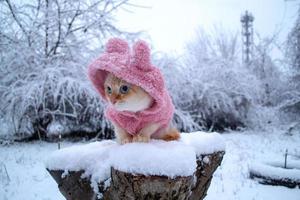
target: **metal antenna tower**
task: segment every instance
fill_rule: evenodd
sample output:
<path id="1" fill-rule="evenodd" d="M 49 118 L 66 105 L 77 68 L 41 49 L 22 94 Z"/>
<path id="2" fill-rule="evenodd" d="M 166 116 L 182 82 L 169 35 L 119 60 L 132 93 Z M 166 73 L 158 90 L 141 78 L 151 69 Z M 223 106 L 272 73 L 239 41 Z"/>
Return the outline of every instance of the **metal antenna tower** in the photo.
<path id="1" fill-rule="evenodd" d="M 253 39 L 253 24 L 254 18 L 252 14 L 246 10 L 244 15 L 242 15 L 240 20 L 242 24 L 242 36 L 243 48 L 242 54 L 243 62 L 247 65 L 249 65 L 250 62 L 252 57 Z"/>

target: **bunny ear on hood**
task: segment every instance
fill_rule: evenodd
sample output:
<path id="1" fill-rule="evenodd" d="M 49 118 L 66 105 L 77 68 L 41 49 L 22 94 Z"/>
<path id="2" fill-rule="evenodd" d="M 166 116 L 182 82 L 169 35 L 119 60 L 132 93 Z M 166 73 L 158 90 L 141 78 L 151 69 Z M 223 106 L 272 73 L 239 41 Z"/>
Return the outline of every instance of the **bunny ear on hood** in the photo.
<path id="1" fill-rule="evenodd" d="M 127 54 L 129 53 L 129 47 L 127 42 L 119 38 L 113 38 L 109 39 L 106 45 L 106 52 L 109 53 Z"/>
<path id="2" fill-rule="evenodd" d="M 94 86 L 101 95 L 102 96 L 104 100 L 106 100 L 105 95 L 104 83 L 107 75 L 110 72 L 114 74 L 115 74 L 114 71 L 120 71 L 120 68 L 126 68 L 126 67 L 129 63 L 130 59 L 129 54 L 130 56 L 130 51 L 128 43 L 126 41 L 119 38 L 110 38 L 106 44 L 104 53 L 101 55 L 90 64 L 88 68 L 88 76 Z"/>
<path id="3" fill-rule="evenodd" d="M 151 70 L 152 64 L 151 66 L 150 49 L 146 43 L 145 41 L 139 40 L 133 46 L 133 54 L 131 64 L 132 66 L 137 68 L 143 71 L 147 71 Z"/>

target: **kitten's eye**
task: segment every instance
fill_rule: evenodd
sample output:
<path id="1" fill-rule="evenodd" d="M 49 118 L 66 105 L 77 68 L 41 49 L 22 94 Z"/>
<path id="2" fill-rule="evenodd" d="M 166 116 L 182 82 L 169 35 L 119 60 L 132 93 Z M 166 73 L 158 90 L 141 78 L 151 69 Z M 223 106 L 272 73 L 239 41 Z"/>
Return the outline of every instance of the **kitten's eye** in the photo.
<path id="1" fill-rule="evenodd" d="M 106 89 L 108 94 L 111 94 L 112 92 L 112 91 L 111 87 L 107 86 Z"/>
<path id="2" fill-rule="evenodd" d="M 127 94 L 128 93 L 130 88 L 128 88 L 130 87 L 126 85 L 122 85 L 119 90 L 121 94 Z"/>

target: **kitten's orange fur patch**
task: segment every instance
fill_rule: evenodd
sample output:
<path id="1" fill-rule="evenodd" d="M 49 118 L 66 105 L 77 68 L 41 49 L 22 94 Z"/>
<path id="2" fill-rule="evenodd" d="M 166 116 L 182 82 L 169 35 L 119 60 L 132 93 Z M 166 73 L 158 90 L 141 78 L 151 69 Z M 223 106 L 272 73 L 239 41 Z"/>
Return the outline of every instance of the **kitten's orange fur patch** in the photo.
<path id="1" fill-rule="evenodd" d="M 180 134 L 178 130 L 174 128 L 172 128 L 168 131 L 170 132 L 167 132 L 163 135 L 161 139 L 166 141 L 170 141 L 177 140 L 180 138 Z"/>

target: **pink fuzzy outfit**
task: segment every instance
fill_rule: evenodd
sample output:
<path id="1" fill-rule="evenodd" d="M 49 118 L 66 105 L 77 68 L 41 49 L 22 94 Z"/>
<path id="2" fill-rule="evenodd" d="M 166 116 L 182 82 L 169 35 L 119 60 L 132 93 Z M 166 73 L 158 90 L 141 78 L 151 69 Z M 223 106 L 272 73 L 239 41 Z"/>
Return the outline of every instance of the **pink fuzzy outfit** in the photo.
<path id="1" fill-rule="evenodd" d="M 157 132 L 162 128 L 167 127 L 173 117 L 174 107 L 165 86 L 163 77 L 159 69 L 151 64 L 150 55 L 150 50 L 147 44 L 143 41 L 139 41 L 134 44 L 131 52 L 127 42 L 121 39 L 113 38 L 108 41 L 105 52 L 98 58 L 89 65 L 88 74 L 90 79 L 97 90 L 106 101 L 104 84 L 108 71 L 117 77 L 130 83 L 141 87 L 155 100 L 151 107 L 145 110 L 137 112 L 123 111 L 117 111 L 114 107 L 109 105 L 104 115 L 113 122 L 115 123 L 132 135 L 138 134 L 141 129 L 149 123 L 157 123 L 161 125 L 159 130 Z"/>

